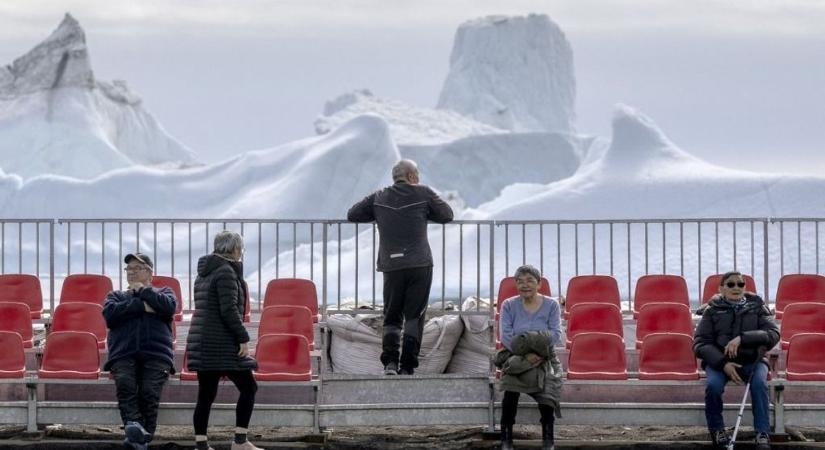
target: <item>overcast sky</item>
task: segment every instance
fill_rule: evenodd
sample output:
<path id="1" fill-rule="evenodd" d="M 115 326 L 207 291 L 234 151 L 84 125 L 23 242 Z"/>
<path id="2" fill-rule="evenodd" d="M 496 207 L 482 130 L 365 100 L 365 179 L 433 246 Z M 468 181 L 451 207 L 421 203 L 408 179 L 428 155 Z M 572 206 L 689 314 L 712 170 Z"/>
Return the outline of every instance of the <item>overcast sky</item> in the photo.
<path id="1" fill-rule="evenodd" d="M 521 15 L 533 12 L 547 14 L 563 28 L 573 48 L 577 83 L 577 131 L 609 137 L 613 104 L 620 102 L 634 106 L 653 118 L 678 146 L 704 159 L 722 165 L 767 172 L 779 171 L 825 175 L 825 2 L 817 0 L 600 0 L 464 0 L 460 1 L 332 0 L 265 1 L 261 0 L 1 0 L 0 5 L 0 64 L 10 63 L 48 35 L 68 11 L 84 26 L 96 77 L 106 80 L 125 79 L 169 132 L 196 151 L 208 163 L 248 150 L 265 148 L 314 134 L 312 123 L 327 100 L 356 88 L 368 88 L 379 96 L 401 100 L 416 106 L 434 107 L 445 78 L 455 29 L 465 20 L 492 14 Z"/>

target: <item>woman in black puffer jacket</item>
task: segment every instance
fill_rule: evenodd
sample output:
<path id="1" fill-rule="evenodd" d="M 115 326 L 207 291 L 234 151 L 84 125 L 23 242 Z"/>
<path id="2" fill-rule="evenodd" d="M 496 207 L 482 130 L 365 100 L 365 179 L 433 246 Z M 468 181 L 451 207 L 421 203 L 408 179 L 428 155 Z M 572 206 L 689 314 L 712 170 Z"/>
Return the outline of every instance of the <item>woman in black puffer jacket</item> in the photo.
<path id="1" fill-rule="evenodd" d="M 242 321 L 247 290 L 242 267 L 243 240 L 239 234 L 229 231 L 224 231 L 215 236 L 213 253 L 200 258 L 198 262 L 198 275 L 194 285 L 195 310 L 187 340 L 188 370 L 197 372 L 199 385 L 198 398 L 193 417 L 197 450 L 209 450 L 207 435 L 208 422 L 212 404 L 215 398 L 220 378 L 224 375 L 233 382 L 240 393 L 236 410 L 236 429 L 232 450 L 261 450 L 247 441 L 246 436 L 254 405 L 257 388 L 252 371 L 255 367 L 255 360 L 249 357 L 248 343 L 250 339 Z"/>

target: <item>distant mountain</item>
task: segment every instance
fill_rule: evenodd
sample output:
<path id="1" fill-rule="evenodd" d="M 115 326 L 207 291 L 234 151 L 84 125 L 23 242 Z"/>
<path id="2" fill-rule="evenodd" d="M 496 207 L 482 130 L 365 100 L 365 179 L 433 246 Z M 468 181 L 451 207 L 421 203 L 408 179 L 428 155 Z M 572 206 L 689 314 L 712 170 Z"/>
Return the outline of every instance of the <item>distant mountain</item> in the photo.
<path id="1" fill-rule="evenodd" d="M 166 167 L 196 164 L 195 154 L 166 133 L 162 126 L 143 108 L 140 98 L 121 81 L 105 82 L 94 78 L 83 29 L 71 15 L 67 14 L 56 30 L 45 40 L 7 66 L 0 68 L 0 167 L 5 173 L 14 174 L 26 179 L 43 174 L 63 175 L 83 179 L 89 179 L 114 169 L 138 165 L 162 165 Z"/>

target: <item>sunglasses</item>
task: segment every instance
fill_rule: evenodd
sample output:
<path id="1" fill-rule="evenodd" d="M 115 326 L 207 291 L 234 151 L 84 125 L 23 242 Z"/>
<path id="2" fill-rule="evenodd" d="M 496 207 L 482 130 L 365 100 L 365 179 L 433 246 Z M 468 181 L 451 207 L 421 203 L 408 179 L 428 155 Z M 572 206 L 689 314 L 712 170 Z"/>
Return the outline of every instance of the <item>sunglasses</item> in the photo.
<path id="1" fill-rule="evenodd" d="M 736 286 L 740 288 L 744 288 L 746 285 L 746 283 L 744 282 L 728 282 L 725 284 L 727 287 L 728 288 L 733 288 Z"/>

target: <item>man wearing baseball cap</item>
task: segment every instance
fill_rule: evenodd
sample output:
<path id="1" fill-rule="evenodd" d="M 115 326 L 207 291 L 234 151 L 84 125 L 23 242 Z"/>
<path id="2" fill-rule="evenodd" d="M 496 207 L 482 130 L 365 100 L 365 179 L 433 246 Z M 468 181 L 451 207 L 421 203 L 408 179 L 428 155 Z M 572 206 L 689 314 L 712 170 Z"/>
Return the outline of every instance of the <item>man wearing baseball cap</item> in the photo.
<path id="1" fill-rule="evenodd" d="M 103 369 L 111 371 L 115 380 L 118 403 L 126 435 L 124 445 L 126 449 L 146 450 L 155 430 L 157 422 L 157 411 L 162 390 L 169 374 L 174 372 L 173 360 L 174 354 L 172 331 L 172 323 L 178 300 L 171 289 L 167 287 L 157 288 L 152 286 L 153 262 L 149 256 L 139 252 L 127 254 L 124 260 L 128 286 L 126 290 L 117 290 L 109 293 L 104 303 L 103 314 L 109 329 L 108 340 L 108 360 Z"/>

